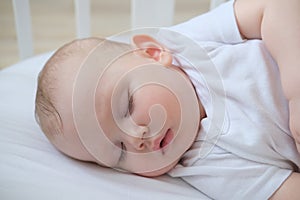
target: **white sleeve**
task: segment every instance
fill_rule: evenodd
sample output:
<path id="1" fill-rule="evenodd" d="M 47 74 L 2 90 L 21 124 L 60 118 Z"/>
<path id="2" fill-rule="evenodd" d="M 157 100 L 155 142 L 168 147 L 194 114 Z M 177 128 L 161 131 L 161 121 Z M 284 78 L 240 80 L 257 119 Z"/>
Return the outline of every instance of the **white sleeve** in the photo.
<path id="1" fill-rule="evenodd" d="M 178 165 L 172 170 L 168 174 L 173 177 L 180 177 L 188 183 L 202 192 L 212 199 L 269 199 L 272 195 L 288 177 L 292 172 L 292 170 L 280 168 L 276 166 L 260 163 L 245 159 L 239 157 L 223 150 L 221 148 L 215 147 L 212 153 L 206 157 L 198 160 L 191 166 L 187 166 L 183 161 L 182 165 Z"/>
<path id="2" fill-rule="evenodd" d="M 168 29 L 173 31 L 178 32 L 198 42 L 216 42 L 229 44 L 233 44 L 240 43 L 244 41 L 241 36 L 237 24 L 234 11 L 234 0 L 228 2 L 221 5 L 215 9 L 209 12 L 199 16 L 191 19 L 185 22 L 168 28 Z"/>

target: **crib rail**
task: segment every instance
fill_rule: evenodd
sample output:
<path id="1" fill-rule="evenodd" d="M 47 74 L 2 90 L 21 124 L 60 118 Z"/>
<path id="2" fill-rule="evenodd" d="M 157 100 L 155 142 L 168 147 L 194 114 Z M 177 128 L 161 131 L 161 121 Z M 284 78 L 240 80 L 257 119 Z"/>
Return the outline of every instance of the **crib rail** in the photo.
<path id="1" fill-rule="evenodd" d="M 172 25 L 173 21 L 175 1 L 173 0 L 131 0 L 131 27 L 135 28 L 143 26 L 167 26 Z M 30 4 L 29 0 L 12 0 L 15 19 L 16 32 L 18 44 L 19 54 L 20 59 L 24 59 L 30 57 L 34 54 L 33 47 L 32 27 L 31 22 Z M 77 38 L 82 38 L 90 36 L 90 0 L 74 0 L 75 7 L 76 25 L 76 32 Z M 211 0 L 210 9 L 214 8 L 227 0 Z"/>
<path id="2" fill-rule="evenodd" d="M 29 0 L 13 0 L 13 5 L 15 21 L 17 40 L 18 41 L 19 55 L 20 59 L 23 59 L 29 57 L 33 55 L 33 42 L 32 35 L 31 22 L 30 11 Z"/>

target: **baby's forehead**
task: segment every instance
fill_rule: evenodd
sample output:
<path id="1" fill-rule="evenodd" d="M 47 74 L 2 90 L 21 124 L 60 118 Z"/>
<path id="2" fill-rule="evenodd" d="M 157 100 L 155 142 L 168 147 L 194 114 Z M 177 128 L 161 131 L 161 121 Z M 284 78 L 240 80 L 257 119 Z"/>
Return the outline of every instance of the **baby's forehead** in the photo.
<path id="1" fill-rule="evenodd" d="M 130 51 L 131 47 L 125 44 L 112 42 L 110 41 L 103 42 L 99 42 L 92 45 L 90 43 L 86 44 L 82 44 L 81 42 L 75 44 L 67 47 L 59 52 L 54 60 L 56 62 L 53 67 L 53 73 L 48 77 L 54 80 L 55 78 L 60 88 L 59 90 L 62 95 L 64 95 L 65 90 L 69 90 L 66 92 L 71 92 L 75 86 L 78 86 L 78 81 L 83 82 L 80 84 L 86 84 L 89 82 L 93 82 L 93 87 L 103 79 L 103 86 L 109 84 L 113 78 L 122 72 L 118 66 L 121 66 L 120 62 L 123 58 L 123 56 L 126 52 Z M 70 85 L 67 88 L 66 85 Z M 115 63 L 120 63 L 116 65 Z M 86 87 L 87 89 L 90 87 Z"/>

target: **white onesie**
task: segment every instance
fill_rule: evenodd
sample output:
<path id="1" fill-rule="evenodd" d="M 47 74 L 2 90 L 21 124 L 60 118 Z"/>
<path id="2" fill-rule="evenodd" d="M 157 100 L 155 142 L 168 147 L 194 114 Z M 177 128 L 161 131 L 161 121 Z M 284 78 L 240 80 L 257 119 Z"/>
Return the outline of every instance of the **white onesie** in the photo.
<path id="1" fill-rule="evenodd" d="M 197 189 L 206 194 L 209 198 L 218 199 L 267 199 L 274 193 L 293 171 L 299 171 L 300 157 L 297 151 L 288 126 L 288 105 L 283 93 L 280 80 L 278 67 L 261 40 L 243 40 L 240 35 L 235 18 L 233 6 L 234 1 L 230 1 L 210 12 L 173 27 L 163 29 L 158 33 L 157 38 L 160 42 L 173 52 L 175 57 L 174 64 L 181 66 L 190 77 L 205 108 L 207 115 L 201 122 L 201 129 L 195 142 L 189 151 L 184 154 L 181 161 L 169 174 L 174 177 L 180 177 Z M 199 64 L 195 67 L 191 66 L 184 58 L 189 57 L 189 54 L 193 54 L 190 59 L 194 59 L 197 53 L 196 48 L 190 46 L 184 42 L 184 37 L 190 38 L 201 48 L 206 52 L 212 64 L 216 71 L 208 73 L 217 73 L 217 75 L 205 77 L 205 68 Z"/>

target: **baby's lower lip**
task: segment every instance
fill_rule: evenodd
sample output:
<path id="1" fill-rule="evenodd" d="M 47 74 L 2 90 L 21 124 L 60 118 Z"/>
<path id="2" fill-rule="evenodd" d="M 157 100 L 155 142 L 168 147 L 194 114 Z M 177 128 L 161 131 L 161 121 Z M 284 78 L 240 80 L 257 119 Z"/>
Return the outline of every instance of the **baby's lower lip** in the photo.
<path id="1" fill-rule="evenodd" d="M 162 141 L 161 148 L 163 148 L 170 144 L 172 140 L 174 135 L 172 130 L 170 129 L 169 128 L 165 135 Z"/>

